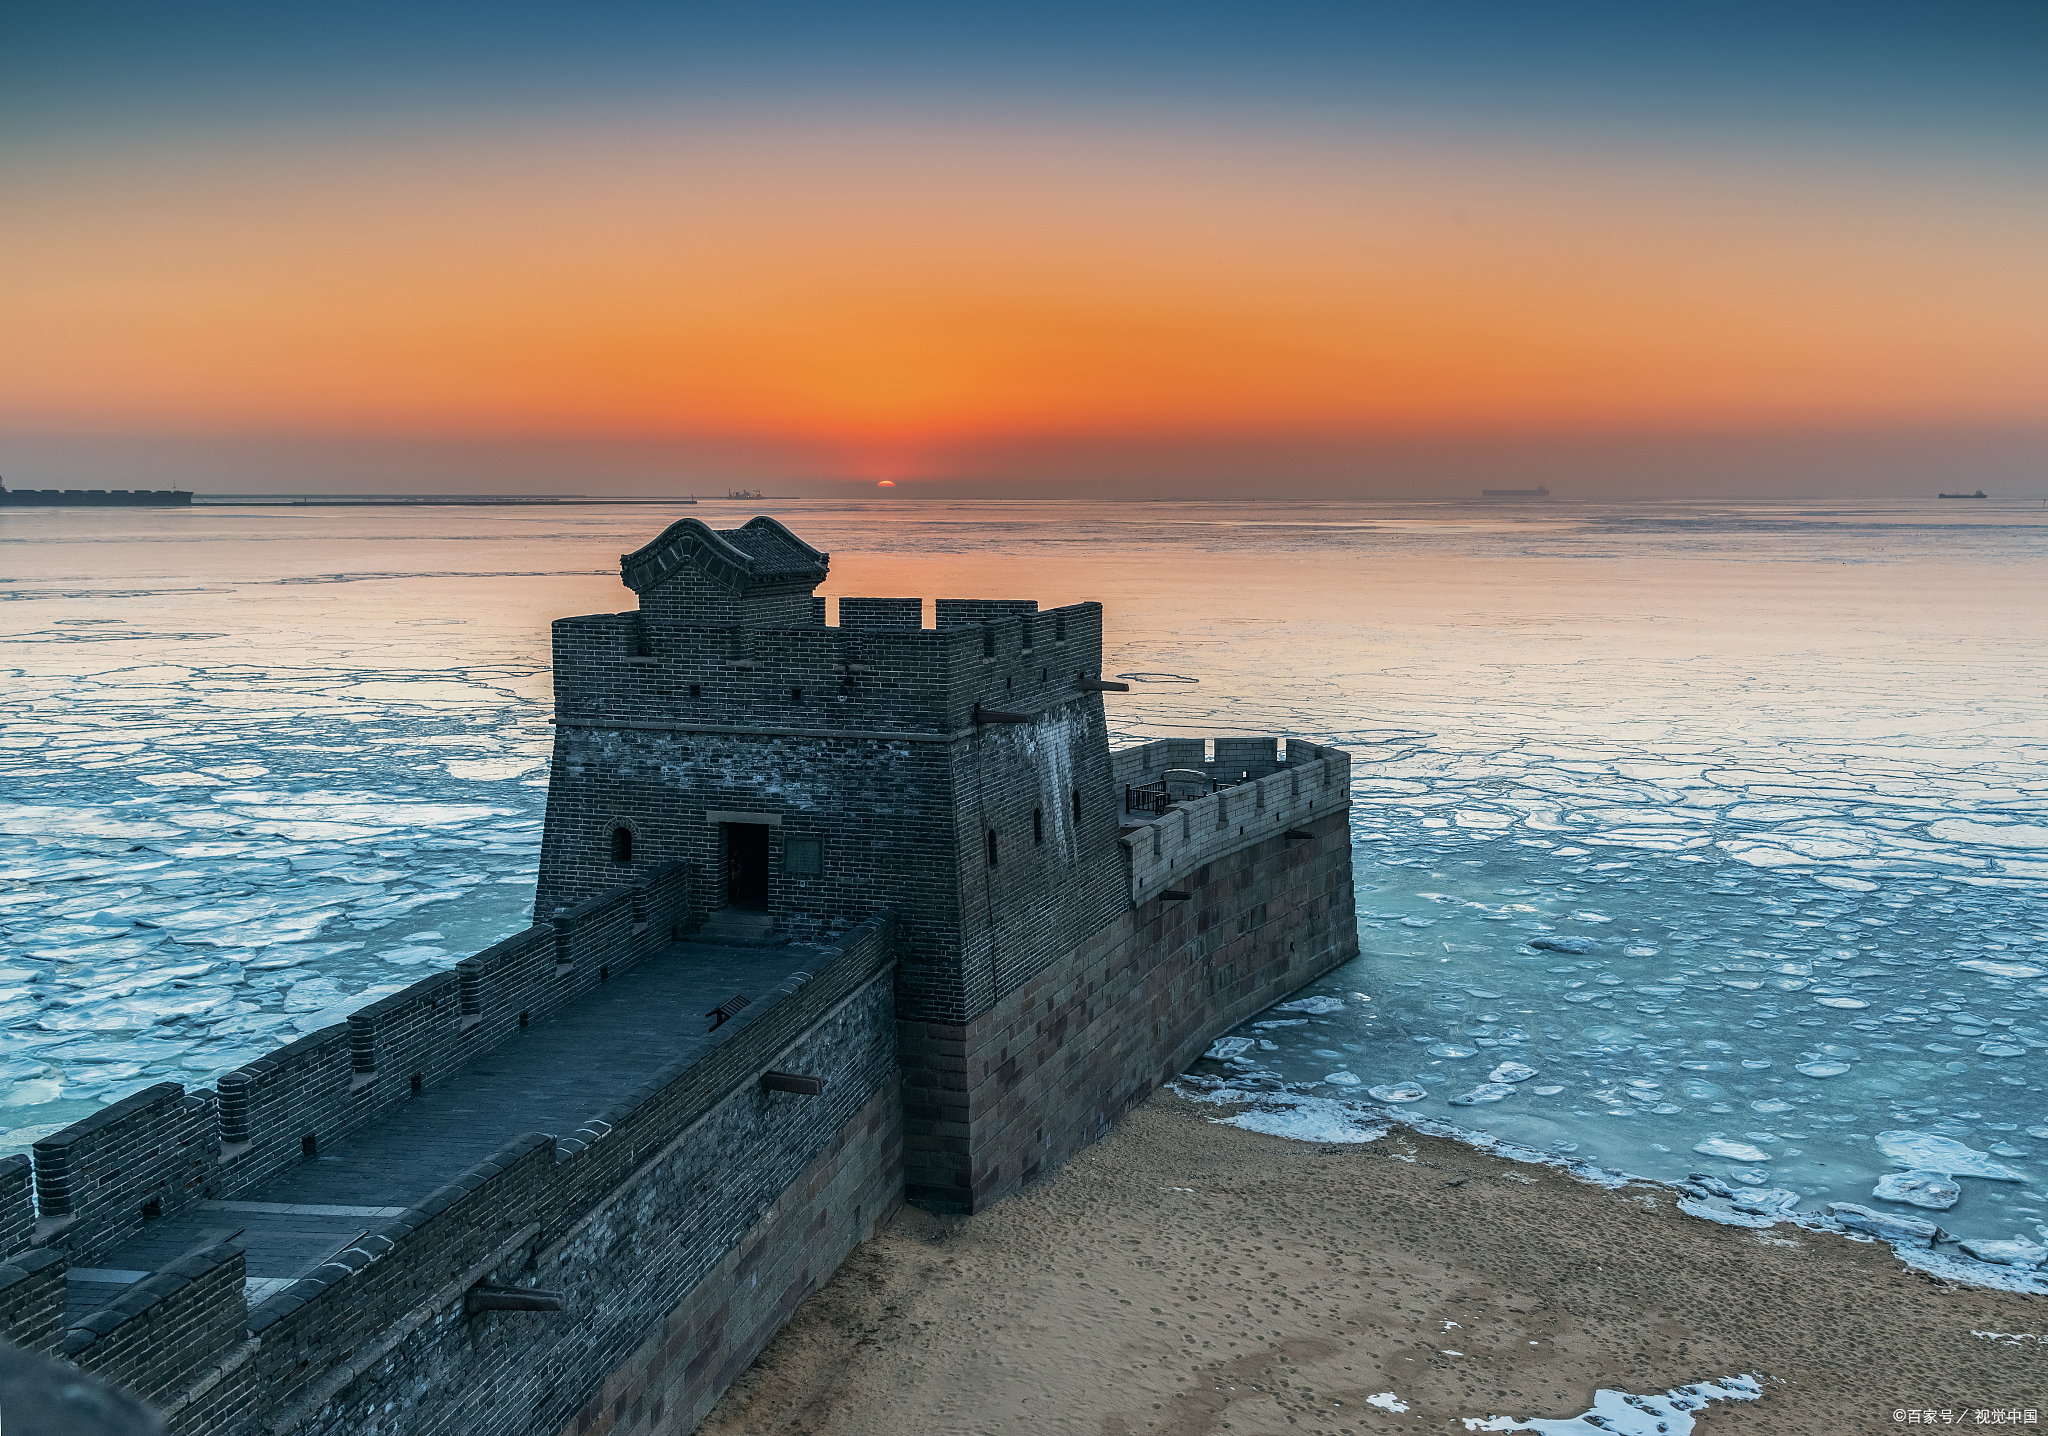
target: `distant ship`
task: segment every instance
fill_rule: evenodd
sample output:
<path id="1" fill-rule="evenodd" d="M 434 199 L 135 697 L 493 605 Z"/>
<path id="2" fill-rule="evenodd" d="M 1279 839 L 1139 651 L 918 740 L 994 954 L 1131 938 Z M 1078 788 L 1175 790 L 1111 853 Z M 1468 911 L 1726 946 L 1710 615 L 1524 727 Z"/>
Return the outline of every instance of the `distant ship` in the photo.
<path id="1" fill-rule="evenodd" d="M 155 507 L 190 505 L 193 499 L 191 491 L 173 490 L 9 490 L 0 480 L 0 507 L 63 506 Z"/>
<path id="2" fill-rule="evenodd" d="M 1544 498 L 1550 495 L 1546 486 L 1532 489 L 1482 489 L 1482 496 L 1490 498 Z"/>
<path id="3" fill-rule="evenodd" d="M 1988 495 L 1981 489 L 1972 493 L 1941 493 L 1937 495 L 1941 499 L 1985 499 Z"/>

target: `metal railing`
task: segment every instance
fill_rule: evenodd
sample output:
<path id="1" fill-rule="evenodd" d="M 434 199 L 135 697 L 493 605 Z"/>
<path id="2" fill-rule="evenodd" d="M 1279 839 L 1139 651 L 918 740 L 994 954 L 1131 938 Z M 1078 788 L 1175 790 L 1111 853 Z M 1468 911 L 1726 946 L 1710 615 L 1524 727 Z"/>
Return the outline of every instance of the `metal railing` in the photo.
<path id="1" fill-rule="evenodd" d="M 1142 785 L 1125 785 L 1125 814 L 1141 812 L 1159 815 L 1175 804 L 1200 798 L 1252 780 L 1249 772 L 1240 772 L 1232 776 L 1215 775 L 1192 769 L 1168 769 L 1152 782 Z"/>

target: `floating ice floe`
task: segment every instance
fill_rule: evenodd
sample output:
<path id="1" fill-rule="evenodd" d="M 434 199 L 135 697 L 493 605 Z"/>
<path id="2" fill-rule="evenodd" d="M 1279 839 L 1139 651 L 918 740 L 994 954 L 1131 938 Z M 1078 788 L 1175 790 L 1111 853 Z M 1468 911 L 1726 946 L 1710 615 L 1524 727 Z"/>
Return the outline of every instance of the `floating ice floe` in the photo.
<path id="1" fill-rule="evenodd" d="M 1226 1037 L 1216 1040 L 1203 1055 L 1210 1060 L 1227 1061 L 1240 1057 L 1255 1046 L 1255 1039 L 1244 1037 Z"/>
<path id="2" fill-rule="evenodd" d="M 1379 1101 L 1393 1103 L 1409 1103 L 1423 1100 L 1428 1095 L 1425 1088 L 1414 1084 L 1376 1086 L 1368 1088 L 1368 1094 Z"/>
<path id="3" fill-rule="evenodd" d="M 1354 1074 L 1348 1071 L 1337 1071 L 1326 1075 L 1323 1080 L 1329 1083 L 1341 1086 L 1353 1086 L 1360 1085 L 1362 1080 Z"/>
<path id="4" fill-rule="evenodd" d="M 1888 1173 L 1880 1177 L 1872 1193 L 1874 1199 L 1908 1204 L 1930 1210 L 1944 1211 L 1954 1206 L 1962 1194 L 1961 1188 L 1944 1173 L 1925 1170 L 1911 1170 L 1898 1173 Z"/>
<path id="5" fill-rule="evenodd" d="M 1960 1249 L 1977 1260 L 2029 1270 L 2039 1268 L 2048 1257 L 2048 1248 L 2021 1238 L 2010 1240 L 1971 1239 L 1960 1242 Z"/>
<path id="6" fill-rule="evenodd" d="M 1854 1010 L 1867 1008 L 1869 1004 L 1861 1000 L 1847 997 L 1827 996 L 1816 999 L 1819 1005 L 1835 1009 Z"/>
<path id="7" fill-rule="evenodd" d="M 2014 1169 L 1992 1161 L 1988 1155 L 1947 1137 L 1901 1130 L 1879 1132 L 1875 1139 L 1878 1150 L 1896 1165 L 1910 1169 L 1956 1176 L 1971 1176 L 2000 1181 L 2023 1182 L 2027 1177 Z"/>
<path id="8" fill-rule="evenodd" d="M 1806 1076 L 1819 1079 L 1842 1075 L 1852 1070 L 1848 1064 L 1836 1062 L 1820 1061 L 1806 1063 L 1798 1065 L 1795 1070 Z"/>
<path id="9" fill-rule="evenodd" d="M 1877 1212 L 1857 1204 L 1845 1203 L 1828 1203 L 1827 1215 L 1839 1225 L 1847 1229 L 1910 1245 L 1930 1246 L 1941 1233 L 1941 1229 L 1934 1223 L 1894 1213 Z"/>
<path id="10" fill-rule="evenodd" d="M 1656 1395 L 1640 1396 L 1612 1389 L 1597 1389 L 1593 1409 L 1573 1418 L 1521 1420 L 1500 1416 L 1462 1419 L 1467 1432 L 1537 1432 L 1541 1436 L 1579 1436 L 1583 1433 L 1598 1433 L 1602 1436 L 1688 1436 L 1697 1427 L 1693 1415 L 1715 1400 L 1756 1401 L 1764 1394 L 1759 1379 L 1752 1374 L 1696 1383 Z"/>
<path id="11" fill-rule="evenodd" d="M 1280 1011 L 1301 1012 L 1312 1015 L 1318 1015 L 1345 1010 L 1346 1004 L 1338 998 L 1319 995 L 1278 1004 L 1274 1010 Z"/>
<path id="12" fill-rule="evenodd" d="M 1731 1204 L 1735 1211 L 1758 1215 L 1775 1214 L 1789 1214 L 1795 1211 L 1802 1199 L 1799 1193 L 1784 1188 L 1763 1188 L 1733 1192 Z"/>
<path id="13" fill-rule="evenodd" d="M 1524 1064 L 1513 1062 L 1503 1062 L 1490 1071 L 1488 1079 L 1490 1083 L 1519 1083 L 1537 1076 L 1537 1070 Z"/>
<path id="14" fill-rule="evenodd" d="M 1681 1213 L 1721 1225 L 1757 1230 L 1768 1230 L 1787 1218 L 1787 1213 L 1772 1211 L 1760 1214 L 1715 1206 L 1682 1194 L 1675 1204 Z"/>
<path id="15" fill-rule="evenodd" d="M 1508 1083 L 1490 1082 L 1448 1099 L 1451 1106 L 1468 1106 L 1496 1102 L 1514 1093 L 1515 1088 Z"/>
<path id="16" fill-rule="evenodd" d="M 2020 979 L 2048 976 L 2048 969 L 2037 965 L 1988 959 L 1967 959 L 1956 962 L 1953 966 L 1991 976 Z"/>
<path id="17" fill-rule="evenodd" d="M 1753 1145 L 1717 1137 L 1710 1137 L 1694 1145 L 1693 1151 L 1706 1155 L 1722 1157 L 1741 1162 L 1759 1162 L 1771 1160 L 1769 1155 Z"/>
<path id="18" fill-rule="evenodd" d="M 1453 1043 L 1439 1043 L 1428 1046 L 1425 1050 L 1432 1056 L 1450 1059 L 1459 1059 L 1477 1055 L 1478 1049 Z"/>

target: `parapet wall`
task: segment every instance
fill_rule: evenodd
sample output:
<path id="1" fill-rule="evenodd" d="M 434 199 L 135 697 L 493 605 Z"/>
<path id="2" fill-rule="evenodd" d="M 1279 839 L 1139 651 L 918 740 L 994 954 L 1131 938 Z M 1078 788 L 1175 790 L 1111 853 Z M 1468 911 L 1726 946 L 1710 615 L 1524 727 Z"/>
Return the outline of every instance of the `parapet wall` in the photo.
<path id="1" fill-rule="evenodd" d="M 222 1242 L 182 1258 L 134 1284 L 114 1300 L 69 1329 L 61 1352 L 66 1359 L 156 1406 L 176 1397 L 198 1370 L 218 1362 L 246 1339 L 247 1310 L 244 1298 L 245 1258 L 241 1248 Z"/>
<path id="2" fill-rule="evenodd" d="M 214 1093 L 203 1091 L 189 1095 L 176 1083 L 157 1083 L 33 1144 L 38 1219 L 33 1238 L 38 1245 L 63 1247 L 73 1264 L 86 1265 L 139 1232 L 147 1221 L 183 1206 L 203 1193 L 219 1146 Z"/>
<path id="3" fill-rule="evenodd" d="M 1075 698 L 1077 677 L 1099 677 L 1102 646 L 1102 607 L 1088 602 L 1038 614 L 1033 604 L 977 600 L 939 600 L 939 628 L 925 630 L 908 621 L 910 600 L 846 600 L 840 602 L 885 620 L 873 627 L 802 625 L 778 627 L 723 626 L 650 619 L 636 611 L 561 619 L 552 626 L 558 720 L 664 724 L 687 731 L 728 731 L 753 727 L 946 735 L 972 727 L 975 706 L 1033 713 Z"/>
<path id="4" fill-rule="evenodd" d="M 529 1135 L 252 1312 L 249 1328 L 259 1342 L 249 1377 L 265 1396 L 267 1426 L 298 1419 L 306 1432 L 543 1433 L 567 1426 L 606 1378 L 685 1302 L 718 1314 L 753 1298 L 752 1272 L 728 1261 L 743 1239 L 811 1167 L 853 1142 L 861 1155 L 841 1194 L 859 1193 L 853 1210 L 811 1214 L 837 1234 L 775 1302 L 791 1307 L 891 1210 L 900 1175 L 900 1129 L 885 1115 L 895 1102 L 892 923 L 886 913 L 865 925 L 806 982 L 796 980 L 728 1025 L 712 1053 L 664 1072 L 564 1141 Z M 759 1347 L 744 1341 L 719 1365 L 694 1368 L 697 1350 L 672 1351 L 671 1376 L 700 1414 Z M 465 1313 L 464 1294 L 479 1283 L 562 1291 L 567 1308 L 561 1313 Z M 769 1067 L 823 1077 L 826 1091 L 818 1098 L 763 1090 L 757 1078 Z M 800 1228 L 776 1239 L 804 1245 Z M 701 1289 L 724 1269 L 719 1289 Z"/>
<path id="5" fill-rule="evenodd" d="M 1305 829 L 1316 819 L 1350 806 L 1349 753 L 1296 740 L 1288 742 L 1283 759 L 1276 757 L 1275 739 L 1216 739 L 1214 760 L 1203 762 L 1200 740 L 1166 740 L 1115 754 L 1115 768 L 1133 788 L 1172 768 L 1207 771 L 1227 782 L 1248 771 L 1254 776 L 1209 794 L 1175 803 L 1143 826 L 1126 831 L 1119 840 L 1124 852 L 1130 901 L 1135 907 L 1180 887 L 1201 867 L 1250 843 Z"/>
<path id="6" fill-rule="evenodd" d="M 975 1212 L 1049 1171 L 1198 1056 L 1214 1036 L 1358 954 L 1347 805 L 1340 803 L 1301 823 L 1299 839 L 1274 834 L 1236 838 L 1236 849 L 1181 874 L 1179 897 L 1156 896 L 1128 910 L 967 1023 L 899 1019 L 898 1036 L 904 1075 L 906 1200 L 935 1210 Z"/>
<path id="7" fill-rule="evenodd" d="M 56 1269 L 55 1325 L 21 1344 L 64 1353 L 77 1364 L 161 1403 L 244 1338 L 247 1315 L 239 1254 L 197 1254 L 144 1279 L 64 1333 L 62 1272 L 66 1266 L 90 1267 L 156 1220 L 198 1200 L 233 1199 L 441 1081 L 455 1070 L 666 945 L 688 912 L 688 871 L 670 866 L 648 872 L 639 888 L 617 888 L 381 1000 L 221 1078 L 217 1093 L 161 1082 L 34 1144 L 33 1159 L 0 1160 L 0 1254 L 19 1267 L 31 1259 Z M 208 1389 L 232 1411 L 250 1395 L 216 1381 Z M 0 1280 L 0 1291 L 26 1290 L 23 1276 Z"/>

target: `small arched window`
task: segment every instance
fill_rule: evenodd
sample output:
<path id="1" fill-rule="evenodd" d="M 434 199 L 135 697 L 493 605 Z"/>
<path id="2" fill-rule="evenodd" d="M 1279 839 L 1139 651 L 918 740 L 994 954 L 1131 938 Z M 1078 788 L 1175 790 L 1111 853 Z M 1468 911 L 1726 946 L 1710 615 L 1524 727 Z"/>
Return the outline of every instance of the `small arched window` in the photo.
<path id="1" fill-rule="evenodd" d="M 987 863 L 992 868 L 998 865 L 998 838 L 996 830 L 992 828 L 987 831 Z"/>
<path id="2" fill-rule="evenodd" d="M 1044 834 L 1043 810 L 1034 808 L 1032 816 L 1034 843 L 1043 843 Z"/>
<path id="3" fill-rule="evenodd" d="M 633 862 L 633 831 L 623 825 L 613 829 L 611 837 L 611 851 L 612 859 L 615 863 L 626 864 Z"/>

